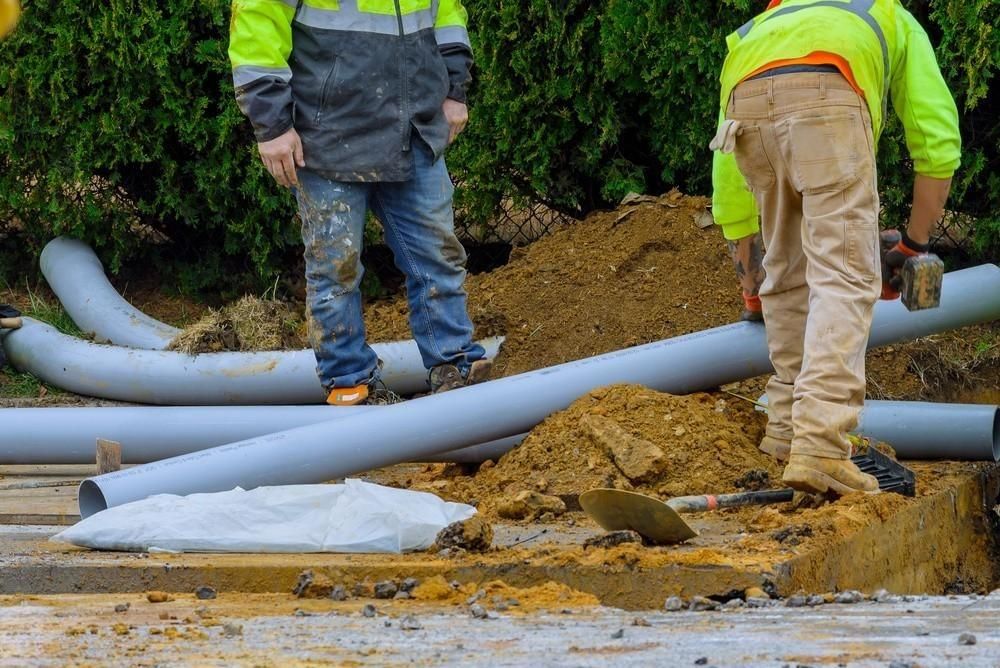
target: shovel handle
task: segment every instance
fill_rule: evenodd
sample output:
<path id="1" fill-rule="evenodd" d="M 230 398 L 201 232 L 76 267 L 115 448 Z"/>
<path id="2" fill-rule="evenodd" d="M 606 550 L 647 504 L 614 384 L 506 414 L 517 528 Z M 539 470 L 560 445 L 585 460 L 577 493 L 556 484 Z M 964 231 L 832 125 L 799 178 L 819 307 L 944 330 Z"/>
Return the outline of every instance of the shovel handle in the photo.
<path id="1" fill-rule="evenodd" d="M 22 327 L 23 321 L 19 316 L 15 318 L 0 318 L 0 329 L 18 329 Z"/>
<path id="2" fill-rule="evenodd" d="M 793 499 L 794 489 L 785 489 L 769 490 L 717 495 L 701 495 L 677 497 L 669 500 L 665 503 L 678 512 L 686 512 L 691 513 L 708 511 L 723 508 L 789 502 Z"/>

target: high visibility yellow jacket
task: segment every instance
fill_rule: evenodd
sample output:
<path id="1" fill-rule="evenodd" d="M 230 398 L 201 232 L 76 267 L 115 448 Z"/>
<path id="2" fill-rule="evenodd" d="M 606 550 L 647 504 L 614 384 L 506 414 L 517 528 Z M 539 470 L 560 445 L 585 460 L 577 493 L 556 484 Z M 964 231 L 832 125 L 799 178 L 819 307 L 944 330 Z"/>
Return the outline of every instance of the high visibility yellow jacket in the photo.
<path id="1" fill-rule="evenodd" d="M 411 138 L 414 131 L 438 157 L 446 148 L 449 130 L 441 108 L 447 96 L 464 103 L 472 62 L 466 12 L 460 0 L 234 0 L 232 7 L 229 50 L 238 104 L 251 121 L 258 141 L 269 141 L 296 127 L 302 139 L 307 168 L 339 181 L 405 181 L 412 176 Z"/>
<path id="2" fill-rule="evenodd" d="M 950 178 L 960 163 L 961 146 L 956 105 L 942 77 L 927 33 L 898 0 L 785 0 L 772 6 L 726 38 L 729 51 L 721 75 L 721 120 L 724 116 L 732 90 L 744 79 L 777 65 L 798 62 L 823 62 L 837 65 L 856 89 L 864 96 L 871 115 L 876 142 L 882 130 L 889 98 L 903 125 L 907 146 L 917 173 L 937 178 Z M 756 233 L 759 228 L 757 207 L 732 154 L 715 152 L 713 167 L 713 213 L 726 238 L 733 241 Z"/>

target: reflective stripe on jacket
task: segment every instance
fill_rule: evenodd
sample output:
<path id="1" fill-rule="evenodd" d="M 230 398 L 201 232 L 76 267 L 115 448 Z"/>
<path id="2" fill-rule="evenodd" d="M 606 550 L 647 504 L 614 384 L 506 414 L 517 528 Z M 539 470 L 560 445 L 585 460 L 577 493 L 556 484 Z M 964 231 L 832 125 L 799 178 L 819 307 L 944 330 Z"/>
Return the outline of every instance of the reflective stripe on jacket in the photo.
<path id="1" fill-rule="evenodd" d="M 412 177 L 411 141 L 414 130 L 438 157 L 446 148 L 449 129 L 441 108 L 447 97 L 464 102 L 472 63 L 466 12 L 459 0 L 236 0 L 232 6 L 229 52 L 239 107 L 252 123 L 258 142 L 272 140 L 294 127 L 302 137 L 307 168 L 339 181 L 404 181 Z"/>
<path id="2" fill-rule="evenodd" d="M 917 173 L 938 178 L 952 177 L 960 162 L 961 145 L 956 106 L 942 76 L 926 32 L 898 0 L 787 0 L 777 3 L 727 37 L 729 51 L 721 76 L 721 119 L 725 114 L 732 90 L 747 77 L 777 62 L 814 59 L 828 53 L 850 68 L 848 79 L 865 94 L 876 140 L 882 131 L 889 97 L 903 125 L 907 146 Z M 758 210 L 732 155 L 715 152 L 713 167 L 713 214 L 728 240 L 739 239 L 755 233 L 758 229 Z"/>

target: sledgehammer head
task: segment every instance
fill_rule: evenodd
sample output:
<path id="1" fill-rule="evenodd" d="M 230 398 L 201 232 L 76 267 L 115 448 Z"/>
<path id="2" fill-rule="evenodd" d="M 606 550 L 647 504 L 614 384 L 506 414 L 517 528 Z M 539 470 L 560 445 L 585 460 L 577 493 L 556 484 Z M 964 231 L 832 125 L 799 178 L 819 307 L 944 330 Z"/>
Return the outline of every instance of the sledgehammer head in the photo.
<path id="1" fill-rule="evenodd" d="M 905 263 L 901 271 L 902 284 L 901 293 L 901 299 L 904 306 L 910 311 L 915 311 L 939 307 L 940 303 L 944 269 L 944 264 L 940 258 L 932 253 L 909 258 Z"/>

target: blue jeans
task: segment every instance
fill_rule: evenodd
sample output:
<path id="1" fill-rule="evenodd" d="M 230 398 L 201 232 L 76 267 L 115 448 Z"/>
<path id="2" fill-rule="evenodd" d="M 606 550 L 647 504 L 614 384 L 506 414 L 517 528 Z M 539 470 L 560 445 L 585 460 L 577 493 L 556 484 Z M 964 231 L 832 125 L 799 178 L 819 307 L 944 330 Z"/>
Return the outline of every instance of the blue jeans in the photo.
<path id="1" fill-rule="evenodd" d="M 295 191 L 301 216 L 307 286 L 307 309 L 311 344 L 317 359 L 317 372 L 325 389 L 362 385 L 378 377 L 378 356 L 366 342 L 360 288 L 364 269 L 361 262 L 365 221 L 370 209 L 382 223 L 386 242 L 394 254 L 395 265 L 405 274 L 410 326 L 426 368 L 453 363 L 465 374 L 472 363 L 486 356 L 484 349 L 473 341 L 473 326 L 467 312 L 467 296 L 464 289 L 466 252 L 455 235 L 452 202 L 454 190 L 444 159 L 435 160 L 426 145 L 414 142 L 415 177 L 405 182 L 335 182 L 307 170 L 298 171 L 299 186 Z"/>

